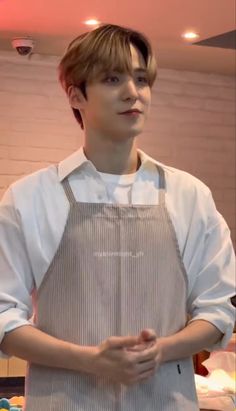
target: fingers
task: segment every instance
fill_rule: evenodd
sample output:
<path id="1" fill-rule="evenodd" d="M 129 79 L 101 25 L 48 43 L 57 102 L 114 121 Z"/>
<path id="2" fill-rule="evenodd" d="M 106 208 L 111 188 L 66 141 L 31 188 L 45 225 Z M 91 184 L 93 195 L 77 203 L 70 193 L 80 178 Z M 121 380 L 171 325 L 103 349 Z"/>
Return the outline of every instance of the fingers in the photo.
<path id="1" fill-rule="evenodd" d="M 145 342 L 142 342 L 137 345 L 127 348 L 127 351 L 132 352 L 137 352 L 141 351 L 146 350 L 151 347 L 155 344 L 155 341 L 149 341 Z"/>
<path id="2" fill-rule="evenodd" d="M 154 376 L 156 371 L 155 366 L 156 365 L 150 362 L 146 367 L 142 369 L 140 367 L 138 374 L 132 379 L 131 379 L 127 385 L 132 385 L 136 383 L 138 383 L 142 381 L 152 377 Z"/>
<path id="3" fill-rule="evenodd" d="M 147 341 L 154 340 L 157 338 L 157 337 L 156 333 L 154 329 L 145 329 L 141 331 L 140 336 L 141 340 Z"/>
<path id="4" fill-rule="evenodd" d="M 146 350 L 147 355 L 150 351 L 147 352 L 148 348 L 150 348 L 155 345 L 156 339 L 156 334 L 154 330 L 150 329 L 145 329 L 143 330 L 142 330 L 139 336 L 112 336 L 108 338 L 108 339 L 104 341 L 107 347 L 117 349 L 121 348 L 125 348 L 129 351 L 141 351 Z"/>
<path id="5" fill-rule="evenodd" d="M 120 348 L 131 347 L 137 345 L 139 341 L 138 337 L 134 336 L 121 337 L 113 336 L 111 337 L 110 337 L 106 340 L 107 344 L 110 348 Z"/>
<path id="6" fill-rule="evenodd" d="M 136 360 L 140 363 L 150 361 L 156 358 L 158 354 L 158 349 L 156 344 L 152 344 L 151 347 L 146 349 L 142 351 L 137 352 Z"/>
<path id="7" fill-rule="evenodd" d="M 136 366 L 138 370 L 139 374 L 141 374 L 148 371 L 153 370 L 154 370 L 156 366 L 156 362 L 153 360 L 150 361 L 141 363 L 138 363 Z"/>
<path id="8" fill-rule="evenodd" d="M 154 376 L 155 372 L 155 368 L 153 368 L 140 374 L 138 378 L 138 381 L 146 380 L 147 379 Z"/>

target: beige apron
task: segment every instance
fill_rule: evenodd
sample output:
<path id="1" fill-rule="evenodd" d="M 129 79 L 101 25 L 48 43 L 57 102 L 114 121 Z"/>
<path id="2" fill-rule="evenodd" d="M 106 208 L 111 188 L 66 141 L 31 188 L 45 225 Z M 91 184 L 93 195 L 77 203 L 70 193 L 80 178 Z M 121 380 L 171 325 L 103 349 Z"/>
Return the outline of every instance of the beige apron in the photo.
<path id="1" fill-rule="evenodd" d="M 39 329 L 55 337 L 81 345 L 97 345 L 110 336 L 138 335 L 143 328 L 154 328 L 159 336 L 171 335 L 182 329 L 186 323 L 186 307 L 187 279 L 174 230 L 165 205 L 165 181 L 163 169 L 158 167 L 160 175 L 160 190 L 159 205 L 126 205 L 76 202 L 67 178 L 62 184 L 70 204 L 70 209 L 63 237 L 53 260 L 36 295 L 36 324 Z M 56 369 L 30 364 L 26 381 L 26 411 L 198 411 L 192 360 L 188 359 L 164 363 L 151 379 L 129 387 L 87 374 L 60 369 Z"/>

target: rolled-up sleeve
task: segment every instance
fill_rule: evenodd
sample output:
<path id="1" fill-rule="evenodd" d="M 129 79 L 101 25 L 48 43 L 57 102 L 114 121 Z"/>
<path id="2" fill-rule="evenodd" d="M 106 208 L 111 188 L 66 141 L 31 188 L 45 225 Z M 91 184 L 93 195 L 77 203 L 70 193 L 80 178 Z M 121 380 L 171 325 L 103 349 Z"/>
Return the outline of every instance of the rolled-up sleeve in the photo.
<path id="1" fill-rule="evenodd" d="M 216 326 L 223 334 L 223 339 L 211 347 L 205 347 L 205 349 L 211 351 L 224 348 L 226 347 L 231 337 L 233 331 L 235 319 L 235 310 L 231 302 L 231 298 L 235 293 L 235 256 L 229 229 L 224 219 L 216 209 L 214 202 L 210 193 L 209 194 L 207 204 L 207 222 L 206 227 L 195 246 L 192 260 L 191 269 L 195 274 L 195 280 L 192 285 L 192 289 L 188 299 L 188 310 L 191 317 L 190 321 L 201 320 L 205 320 Z"/>
<path id="2" fill-rule="evenodd" d="M 19 212 L 16 208 L 14 202 L 14 197 L 10 188 L 5 194 L 0 204 L 0 344 L 5 334 L 5 333 L 24 325 L 33 324 L 30 320 L 33 312 L 31 294 L 34 287 L 34 282 L 30 262 L 28 255 L 23 231 L 21 225 L 21 220 Z M 0 357 L 7 357 L 4 353 L 0 351 Z"/>

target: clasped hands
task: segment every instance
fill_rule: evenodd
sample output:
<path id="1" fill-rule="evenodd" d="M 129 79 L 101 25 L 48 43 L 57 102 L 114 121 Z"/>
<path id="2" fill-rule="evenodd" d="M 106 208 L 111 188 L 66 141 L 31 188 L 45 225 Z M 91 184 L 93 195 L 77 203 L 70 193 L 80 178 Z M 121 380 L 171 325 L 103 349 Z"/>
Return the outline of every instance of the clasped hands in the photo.
<path id="1" fill-rule="evenodd" d="M 145 355 L 145 358 L 140 358 L 139 364 L 148 365 L 149 363 L 149 367 L 143 370 L 139 376 L 136 382 L 140 382 L 149 378 L 154 375 L 161 361 L 161 351 L 157 341 L 157 335 L 153 329 L 145 329 L 140 332 L 138 339 L 138 344 L 124 348 L 123 348 L 126 352 L 131 353 L 136 353 L 141 355 Z"/>
<path id="2" fill-rule="evenodd" d="M 152 329 L 145 329 L 140 332 L 140 333 L 138 337 L 138 344 L 125 348 L 128 352 L 137 352 L 147 351 L 149 354 L 147 359 L 152 360 L 156 361 L 156 365 L 159 365 L 160 361 L 161 351 L 160 353 L 160 348 L 157 342 L 157 336 L 154 330 Z"/>
<path id="3" fill-rule="evenodd" d="M 105 376 L 117 382 L 127 385 L 131 385 L 146 380 L 154 375 L 161 362 L 162 356 L 162 352 L 160 344 L 155 331 L 151 329 L 143 329 L 138 336 L 116 336 L 110 337 L 101 343 L 98 348 L 95 364 L 95 373 L 101 376 Z"/>

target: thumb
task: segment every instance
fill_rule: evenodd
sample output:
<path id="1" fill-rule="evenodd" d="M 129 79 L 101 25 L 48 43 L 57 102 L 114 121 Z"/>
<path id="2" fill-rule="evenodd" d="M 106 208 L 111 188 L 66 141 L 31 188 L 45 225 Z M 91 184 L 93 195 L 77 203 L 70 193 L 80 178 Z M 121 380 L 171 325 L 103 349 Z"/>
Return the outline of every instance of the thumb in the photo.
<path id="1" fill-rule="evenodd" d="M 111 336 L 107 341 L 108 344 L 110 348 L 121 348 L 130 347 L 134 346 L 139 343 L 139 338 L 136 336 L 124 336 L 126 337 L 120 336 Z"/>
<path id="2" fill-rule="evenodd" d="M 156 333 L 154 329 L 145 329 L 141 331 L 140 334 L 139 339 L 140 337 L 141 341 L 152 341 L 156 339 L 157 337 Z"/>

